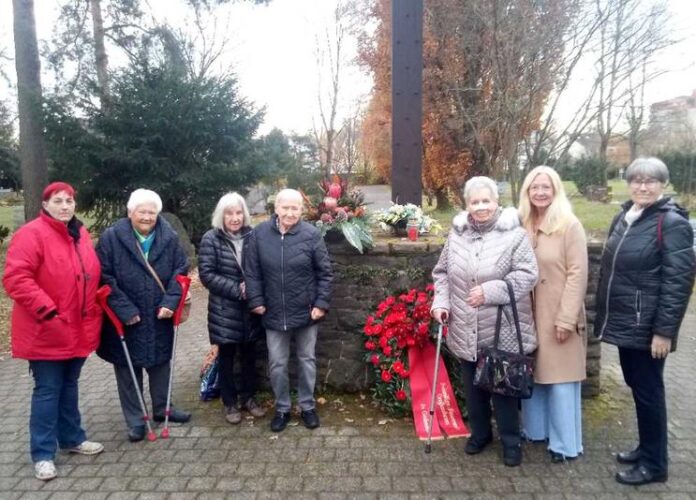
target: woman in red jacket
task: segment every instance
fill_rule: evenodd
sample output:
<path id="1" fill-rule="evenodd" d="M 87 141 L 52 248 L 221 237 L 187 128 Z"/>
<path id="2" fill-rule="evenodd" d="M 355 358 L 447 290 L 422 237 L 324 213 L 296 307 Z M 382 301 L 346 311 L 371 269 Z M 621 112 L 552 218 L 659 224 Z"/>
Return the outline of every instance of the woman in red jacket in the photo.
<path id="1" fill-rule="evenodd" d="M 78 378 L 86 358 L 98 345 L 102 314 L 95 299 L 100 277 L 100 266 L 88 232 L 75 216 L 75 191 L 68 183 L 54 182 L 45 188 L 40 216 L 20 228 L 13 237 L 8 249 L 3 283 L 8 294 L 14 301 L 12 316 L 12 357 L 28 360 L 35 383 L 32 396 L 30 422 L 30 447 L 36 478 L 48 481 L 56 476 L 54 458 L 58 447 L 69 452 L 91 455 L 103 452 L 103 444 L 86 441 L 78 406 Z"/>

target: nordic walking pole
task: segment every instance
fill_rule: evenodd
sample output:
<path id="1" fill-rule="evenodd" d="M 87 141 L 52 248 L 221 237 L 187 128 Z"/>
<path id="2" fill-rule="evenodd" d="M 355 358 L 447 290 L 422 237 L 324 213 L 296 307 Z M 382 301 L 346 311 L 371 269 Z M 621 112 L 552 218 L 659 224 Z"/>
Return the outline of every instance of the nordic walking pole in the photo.
<path id="1" fill-rule="evenodd" d="M 178 331 L 184 306 L 189 289 L 191 280 L 188 276 L 182 275 L 177 275 L 175 279 L 181 287 L 182 291 L 181 297 L 173 317 L 174 329 L 172 355 L 170 362 L 170 370 L 166 405 L 165 410 L 165 417 L 164 426 L 160 434 L 160 438 L 167 439 L 169 436 L 169 419 L 171 412 L 171 400 L 176 351 Z"/>
<path id="2" fill-rule="evenodd" d="M 427 454 L 431 453 L 432 429 L 433 429 L 435 410 L 435 405 L 439 367 L 441 348 L 443 333 L 444 329 L 446 333 L 446 327 L 441 323 L 438 328 L 437 339 L 436 354 L 431 393 L 431 398 L 429 412 L 428 434 L 425 446 L 425 453 Z"/>
<path id="3" fill-rule="evenodd" d="M 104 311 L 114 326 L 117 334 L 120 339 L 127 363 L 138 398 L 142 414 L 142 418 L 147 428 L 147 437 L 148 441 L 155 441 L 156 435 L 152 429 L 151 423 L 137 379 L 127 345 L 125 341 L 123 325 L 112 309 L 108 305 L 107 300 L 112 291 L 110 285 L 102 285 L 97 292 L 97 301 Z"/>

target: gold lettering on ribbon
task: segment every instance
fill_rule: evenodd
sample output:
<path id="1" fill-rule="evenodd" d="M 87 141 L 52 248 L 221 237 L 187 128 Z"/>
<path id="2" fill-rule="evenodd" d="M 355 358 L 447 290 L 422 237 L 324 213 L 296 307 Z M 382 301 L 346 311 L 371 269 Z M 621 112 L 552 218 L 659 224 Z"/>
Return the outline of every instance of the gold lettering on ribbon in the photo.
<path id="1" fill-rule="evenodd" d="M 454 415 L 454 409 L 449 395 L 449 391 L 447 391 L 447 383 L 442 381 L 439 385 L 439 390 L 437 394 L 437 405 L 443 417 L 445 425 L 449 425 L 459 430 L 459 426 L 457 420 Z"/>

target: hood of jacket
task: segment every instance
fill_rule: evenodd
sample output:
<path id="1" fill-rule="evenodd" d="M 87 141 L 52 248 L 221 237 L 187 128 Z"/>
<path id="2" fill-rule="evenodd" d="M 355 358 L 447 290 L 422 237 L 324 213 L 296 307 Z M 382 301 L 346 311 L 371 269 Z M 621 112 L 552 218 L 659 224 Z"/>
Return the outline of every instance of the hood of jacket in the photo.
<path id="1" fill-rule="evenodd" d="M 501 210 L 501 212 L 492 230 L 501 231 L 508 231 L 521 226 L 518 211 L 512 207 L 508 207 Z M 459 234 L 461 234 L 471 225 L 468 218 L 469 214 L 468 211 L 463 211 L 453 218 L 452 227 Z"/>

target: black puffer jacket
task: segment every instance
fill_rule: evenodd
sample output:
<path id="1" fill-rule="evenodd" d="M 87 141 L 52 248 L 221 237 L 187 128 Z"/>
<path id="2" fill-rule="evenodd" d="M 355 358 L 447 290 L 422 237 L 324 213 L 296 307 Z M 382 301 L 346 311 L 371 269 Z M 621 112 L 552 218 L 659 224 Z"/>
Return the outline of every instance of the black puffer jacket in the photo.
<path id="1" fill-rule="evenodd" d="M 595 321 L 595 334 L 604 341 L 625 348 L 650 350 L 653 334 L 673 339 L 672 350 L 676 348 L 677 335 L 687 307 L 694 281 L 695 261 L 693 246 L 693 232 L 687 218 L 689 214 L 668 198 L 664 198 L 646 208 L 639 218 L 629 227 L 624 219 L 626 213 L 632 205 L 630 201 L 623 205 L 623 211 L 614 218 L 602 257 L 597 298 L 597 313 Z M 657 237 L 661 221 L 661 238 Z"/>
<path id="2" fill-rule="evenodd" d="M 260 338 L 262 331 L 260 319 L 257 315 L 252 315 L 248 310 L 246 300 L 242 298 L 240 284 L 245 281 L 242 270 L 235 255 L 236 250 L 221 229 L 210 229 L 202 238 L 199 250 L 199 275 L 202 283 L 209 290 L 208 307 L 208 329 L 211 344 L 219 344 L 250 342 Z M 246 253 L 249 237 L 252 232 L 251 227 L 242 228 L 243 242 L 242 257 Z"/>
<path id="3" fill-rule="evenodd" d="M 306 222 L 301 221 L 291 228 L 285 235 L 281 235 L 277 225 L 277 216 L 274 215 L 271 219 L 260 224 L 255 228 L 250 238 L 244 261 L 248 305 L 250 309 L 263 305 L 267 308 L 263 318 L 264 328 L 281 331 L 308 326 L 312 323 L 310 312 L 312 307 L 317 307 L 328 311 L 330 303 L 332 275 L 330 259 L 323 239 L 318 229 Z"/>

